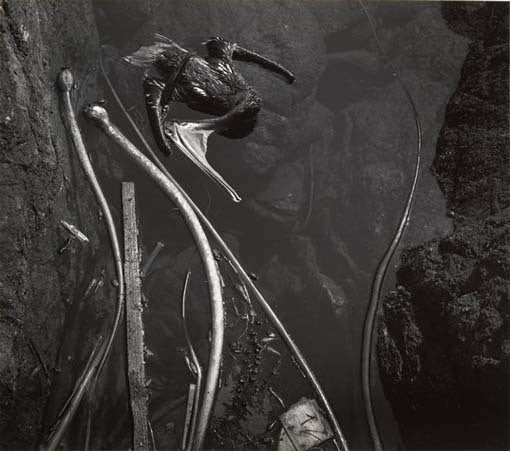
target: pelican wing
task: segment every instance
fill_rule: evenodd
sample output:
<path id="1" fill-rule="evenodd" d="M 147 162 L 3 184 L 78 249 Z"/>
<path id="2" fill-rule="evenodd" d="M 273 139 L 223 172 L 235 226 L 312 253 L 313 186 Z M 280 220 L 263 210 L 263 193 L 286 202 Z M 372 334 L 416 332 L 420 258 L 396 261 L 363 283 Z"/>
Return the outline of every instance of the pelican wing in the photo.
<path id="1" fill-rule="evenodd" d="M 198 167 L 203 172 L 216 183 L 221 187 L 226 190 L 234 202 L 240 202 L 241 198 L 237 193 L 224 179 L 209 163 L 206 158 L 208 137 L 216 130 L 206 126 L 202 123 L 192 122 L 184 122 L 180 123 L 174 122 L 166 126 L 165 132 L 172 140 L 178 149 Z"/>

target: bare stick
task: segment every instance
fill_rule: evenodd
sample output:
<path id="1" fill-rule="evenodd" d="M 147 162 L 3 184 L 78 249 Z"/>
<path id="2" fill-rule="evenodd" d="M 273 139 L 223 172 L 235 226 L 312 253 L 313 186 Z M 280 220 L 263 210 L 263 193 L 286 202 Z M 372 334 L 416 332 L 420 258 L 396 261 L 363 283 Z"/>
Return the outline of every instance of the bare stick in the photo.
<path id="1" fill-rule="evenodd" d="M 189 384 L 188 394 L 185 418 L 183 435 L 182 439 L 181 448 L 183 450 L 187 449 L 186 444 L 192 441 L 191 430 L 191 425 L 195 400 L 199 398 L 196 384 Z"/>
<path id="2" fill-rule="evenodd" d="M 74 387 L 71 395 L 66 402 L 65 408 L 63 409 L 55 426 L 48 439 L 46 450 L 51 451 L 56 450 L 65 431 L 69 425 L 75 413 L 86 390 L 87 386 L 90 382 L 101 361 L 101 357 L 104 353 L 106 346 L 106 341 L 100 348 L 98 345 L 102 337 L 99 337 L 97 342 L 85 367 L 80 377 L 77 381 Z"/>
<path id="3" fill-rule="evenodd" d="M 186 442 L 183 441 L 183 450 L 190 451 L 192 445 L 195 440 L 196 426 L 200 400 L 200 395 L 202 387 L 202 368 L 192 344 L 187 326 L 186 313 L 186 307 L 187 289 L 191 272 L 187 271 L 182 293 L 181 307 L 183 326 L 184 332 L 189 354 L 193 365 L 196 378 L 196 388 L 194 395 L 193 403 L 190 420 L 189 439 L 186 447 Z"/>
<path id="4" fill-rule="evenodd" d="M 107 340 L 107 346 L 99 368 L 101 370 L 109 354 L 114 337 L 119 325 L 124 299 L 124 279 L 122 267 L 122 262 L 119 241 L 110 209 L 107 201 L 103 193 L 96 176 L 87 153 L 85 147 L 76 119 L 72 106 L 70 96 L 70 91 L 74 83 L 73 75 L 69 69 L 63 69 L 59 76 L 59 86 L 63 94 L 65 114 L 72 140 L 82 167 L 95 195 L 105 219 L 106 225 L 111 243 L 115 266 L 117 274 L 117 279 L 119 283 L 117 305 L 116 313 L 113 326 Z"/>
<path id="5" fill-rule="evenodd" d="M 361 362 L 361 384 L 366 417 L 375 451 L 383 451 L 383 445 L 378 428 L 375 414 L 374 403 L 371 391 L 370 377 L 375 326 L 378 308 L 385 277 L 393 256 L 401 241 L 410 220 L 410 215 L 420 171 L 422 151 L 422 130 L 420 118 L 414 101 L 408 88 L 387 56 L 378 37 L 374 22 L 367 8 L 362 0 L 357 0 L 368 20 L 371 30 L 380 54 L 386 58 L 392 71 L 409 102 L 413 116 L 416 132 L 416 154 L 413 178 L 404 208 L 398 226 L 390 243 L 379 263 L 372 282 L 370 296 L 363 330 Z"/>
<path id="6" fill-rule="evenodd" d="M 145 277 L 150 268 L 153 262 L 159 254 L 164 247 L 163 243 L 158 241 L 156 245 L 151 253 L 147 259 L 146 263 L 144 264 L 140 274 L 140 277 Z"/>
<path id="7" fill-rule="evenodd" d="M 202 407 L 199 415 L 197 428 L 196 441 L 193 445 L 193 450 L 202 448 L 211 414 L 219 379 L 224 336 L 224 314 L 221 285 L 217 267 L 208 239 L 193 209 L 179 188 L 130 142 L 110 121 L 105 108 L 97 104 L 88 106 L 84 111 L 87 117 L 92 120 L 101 130 L 124 150 L 139 166 L 144 172 L 152 178 L 170 199 L 179 209 L 193 237 L 202 260 L 207 278 L 210 297 L 212 318 L 212 335 L 208 369 L 205 383 Z"/>
<path id="8" fill-rule="evenodd" d="M 70 234 L 81 242 L 85 244 L 89 244 L 89 238 L 85 235 L 75 226 L 63 220 L 61 220 L 61 224 Z"/>
<path id="9" fill-rule="evenodd" d="M 147 420 L 148 426 L 149 431 L 151 440 L 151 450 L 155 451 L 156 449 L 156 444 L 153 429 L 151 424 L 149 420 Z"/>
<path id="10" fill-rule="evenodd" d="M 253 293 L 257 301 L 266 315 L 280 335 L 292 355 L 293 355 L 298 366 L 312 387 L 318 398 L 330 421 L 337 440 L 341 445 L 342 451 L 348 451 L 348 444 L 342 432 L 339 424 L 326 396 L 315 375 L 298 347 L 267 301 L 242 266 L 236 257 L 208 219 L 172 176 L 154 152 L 141 132 L 127 112 L 103 67 L 101 67 L 104 76 L 111 90 L 121 109 L 132 126 L 135 132 L 141 141 L 144 147 L 162 173 L 178 188 L 181 194 L 186 200 L 221 250 L 232 263 L 237 270 L 241 279 Z"/>
<path id="11" fill-rule="evenodd" d="M 99 376 L 110 353 L 111 347 L 119 325 L 123 307 L 124 297 L 124 280 L 119 241 L 110 208 L 97 179 L 86 150 L 71 103 L 70 92 L 74 84 L 74 79 L 72 73 L 69 69 L 63 69 L 60 73 L 58 79 L 58 84 L 61 91 L 64 105 L 65 118 L 70 132 L 72 141 L 76 151 L 81 165 L 95 195 L 106 223 L 106 227 L 109 235 L 118 282 L 117 299 L 115 315 L 112 327 L 111 327 L 102 356 L 92 383 L 91 391 L 94 390 Z"/>
<path id="12" fill-rule="evenodd" d="M 31 350 L 35 355 L 43 369 L 45 375 L 49 384 L 51 384 L 51 377 L 48 369 L 41 354 L 38 349 L 35 345 L 32 339 L 29 339 L 28 343 Z"/>
<path id="13" fill-rule="evenodd" d="M 147 422 L 148 413 L 147 408 L 148 397 L 145 383 L 144 350 L 144 334 L 142 314 L 143 309 L 141 298 L 141 284 L 139 264 L 138 239 L 138 230 L 136 212 L 135 187 L 132 182 L 122 182 L 122 195 L 124 234 L 124 266 L 126 290 L 126 324 L 127 346 L 127 358 L 129 391 L 133 428 L 133 449 L 142 451 L 149 450 L 149 440 Z"/>

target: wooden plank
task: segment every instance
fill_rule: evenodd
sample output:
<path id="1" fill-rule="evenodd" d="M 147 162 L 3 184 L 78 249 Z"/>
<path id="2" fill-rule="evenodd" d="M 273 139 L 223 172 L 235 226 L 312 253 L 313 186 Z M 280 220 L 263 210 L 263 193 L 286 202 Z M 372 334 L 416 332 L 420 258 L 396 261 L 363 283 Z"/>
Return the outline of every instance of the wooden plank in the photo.
<path id="1" fill-rule="evenodd" d="M 124 227 L 124 265 L 126 296 L 126 314 L 127 352 L 129 392 L 133 426 L 133 450 L 149 450 L 148 417 L 147 405 L 148 399 L 146 384 L 144 361 L 144 334 L 142 314 L 143 310 L 141 293 L 140 262 L 138 243 L 138 230 L 136 212 L 135 189 L 134 182 L 122 182 L 123 223 Z"/>

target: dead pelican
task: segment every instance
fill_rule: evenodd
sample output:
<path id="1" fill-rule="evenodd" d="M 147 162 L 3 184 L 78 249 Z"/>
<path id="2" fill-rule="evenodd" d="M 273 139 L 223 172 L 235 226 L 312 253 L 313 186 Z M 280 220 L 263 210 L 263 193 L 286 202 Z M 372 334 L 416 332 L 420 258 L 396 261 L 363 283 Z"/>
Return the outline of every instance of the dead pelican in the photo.
<path id="1" fill-rule="evenodd" d="M 171 142 L 204 172 L 229 193 L 233 200 L 237 202 L 241 200 L 237 193 L 209 163 L 206 158 L 208 136 L 215 132 L 230 138 L 241 138 L 249 134 L 255 126 L 257 115 L 262 105 L 261 99 L 254 89 L 248 85 L 233 63 L 234 59 L 255 63 L 282 76 L 291 84 L 294 80 L 294 75 L 276 62 L 221 38 L 215 37 L 206 41 L 207 56 L 203 57 L 188 51 L 169 39 L 160 35 L 156 35 L 156 42 L 150 46 L 142 47 L 124 60 L 132 64 L 149 69 L 146 75 L 144 86 L 148 115 L 152 130 L 159 147 L 167 155 L 171 154 Z M 193 122 L 176 121 L 167 118 L 171 101 L 183 102 L 193 110 L 219 117 Z"/>

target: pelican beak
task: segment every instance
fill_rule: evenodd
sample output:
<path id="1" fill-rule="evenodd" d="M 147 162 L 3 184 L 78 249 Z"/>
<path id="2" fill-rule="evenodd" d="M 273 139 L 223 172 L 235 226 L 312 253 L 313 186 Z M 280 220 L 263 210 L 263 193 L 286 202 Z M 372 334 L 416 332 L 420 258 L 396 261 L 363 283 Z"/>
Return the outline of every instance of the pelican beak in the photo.
<path id="1" fill-rule="evenodd" d="M 173 141 L 177 148 L 199 168 L 203 172 L 216 183 L 221 187 L 226 190 L 234 202 L 240 202 L 241 198 L 237 193 L 224 179 L 209 163 L 206 158 L 208 137 L 215 131 L 210 125 L 193 122 L 173 122 L 165 125 L 165 134 Z"/>

